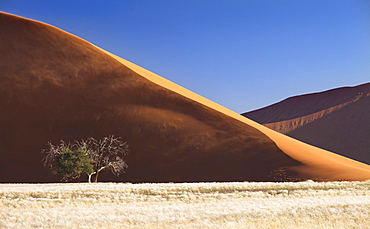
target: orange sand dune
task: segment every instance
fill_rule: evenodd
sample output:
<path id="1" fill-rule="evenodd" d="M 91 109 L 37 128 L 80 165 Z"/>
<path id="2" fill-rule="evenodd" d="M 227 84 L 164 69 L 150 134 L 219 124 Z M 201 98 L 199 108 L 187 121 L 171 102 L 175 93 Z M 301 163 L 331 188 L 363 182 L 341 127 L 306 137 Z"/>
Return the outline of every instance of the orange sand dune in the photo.
<path id="1" fill-rule="evenodd" d="M 352 102 L 346 102 L 348 103 L 341 104 L 315 113 L 297 118 L 292 119 L 278 122 L 262 124 L 265 126 L 269 128 L 284 134 L 289 133 L 299 128 L 319 119 L 351 103 Z"/>
<path id="2" fill-rule="evenodd" d="M 296 118 L 270 123 L 261 123 L 266 126 L 287 135 L 308 143 L 366 163 L 370 165 L 370 120 L 369 116 L 370 108 L 370 83 L 359 85 L 360 86 L 339 88 L 319 93 L 309 94 L 291 98 L 265 108 L 247 113 L 244 116 L 255 118 L 258 122 L 269 116 L 269 121 L 279 120 L 282 113 L 286 114 L 286 118 L 296 117 Z M 305 116 L 297 117 L 302 114 L 301 108 L 306 104 L 305 108 L 307 113 L 313 112 Z M 312 113 L 320 109 L 320 111 Z M 332 107 L 328 106 L 336 105 Z"/>
<path id="3" fill-rule="evenodd" d="M 106 174 L 102 179 L 133 182 L 200 181 L 280 181 L 313 179 L 318 180 L 363 180 L 370 179 L 370 166 L 340 156 L 303 143 L 278 133 L 260 125 L 140 67 L 105 51 L 77 37 L 45 24 L 7 14 L 0 13 L 0 53 L 2 61 L 0 63 L 0 124 L 2 128 L 0 140 L 0 182 L 42 182 L 57 181 L 58 177 L 53 177 L 42 169 L 40 149 L 50 140 L 55 143 L 62 139 L 71 141 L 91 136 L 99 138 L 111 134 L 121 137 L 129 143 L 131 152 L 127 159 L 129 167 L 124 177 L 116 178 Z"/>
<path id="4" fill-rule="evenodd" d="M 265 124 L 268 123 L 272 123 L 299 118 L 305 116 L 331 108 L 336 106 L 341 105 L 352 102 L 360 97 L 364 94 L 368 93 L 370 85 L 369 84 L 365 84 L 355 87 L 345 87 L 333 89 L 327 91 L 303 95 L 296 96 L 288 98 L 280 102 L 273 104 L 263 108 L 241 114 L 259 123 Z"/>

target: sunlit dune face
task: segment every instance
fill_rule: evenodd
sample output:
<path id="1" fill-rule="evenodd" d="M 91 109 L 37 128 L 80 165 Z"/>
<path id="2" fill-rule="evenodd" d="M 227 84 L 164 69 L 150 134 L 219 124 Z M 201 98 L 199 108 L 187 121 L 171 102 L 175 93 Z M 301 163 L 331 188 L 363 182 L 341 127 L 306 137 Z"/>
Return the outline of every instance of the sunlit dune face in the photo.
<path id="1" fill-rule="evenodd" d="M 336 178 L 329 178 L 329 180 L 334 179 L 340 179 L 344 177 L 353 177 L 354 180 L 361 179 L 359 180 L 368 179 L 369 166 L 340 156 L 332 153 L 303 143 L 282 135 L 241 116 L 238 114 L 221 106 L 171 82 L 140 67 L 114 55 L 107 53 L 131 69 L 152 81 L 195 101 L 199 102 L 222 113 L 249 125 L 261 131 L 269 137 L 287 154 L 293 158 L 308 165 L 301 168 L 297 167 L 296 169 L 305 174 L 315 174 L 316 179 L 326 179 L 324 174 L 331 174 L 328 176 Z M 334 107 L 331 111 L 339 108 L 341 107 Z M 345 171 L 347 167 L 351 171 Z"/>
<path id="2" fill-rule="evenodd" d="M 5 47 L 1 55 L 7 55 L 0 64 L 3 74 L 0 79 L 4 86 L 0 87 L 0 106 L 5 111 L 0 113 L 0 122 L 3 131 L 0 141 L 0 154 L 3 158 L 0 163 L 0 182 L 27 182 L 56 181 L 42 169 L 40 150 L 49 141 L 69 140 L 74 141 L 92 136 L 97 138 L 113 134 L 127 141 L 130 147 L 130 153 L 127 159 L 128 169 L 124 177 L 114 178 L 106 176 L 107 180 L 142 182 L 196 181 L 283 181 L 312 179 L 321 180 L 364 180 L 370 178 L 370 167 L 295 140 L 264 127 L 138 66 L 105 51 L 63 31 L 47 25 L 2 13 L 0 17 L 0 47 Z M 33 172 L 24 173 L 20 168 Z"/>
<path id="3" fill-rule="evenodd" d="M 370 90 L 370 82 L 359 86 L 338 88 L 322 92 L 292 97 L 280 102 L 261 109 L 242 114 L 252 118 L 270 128 L 278 131 L 299 140 L 316 145 L 340 154 L 369 164 L 370 162 L 370 155 L 368 154 L 369 142 L 365 135 L 370 131 L 369 120 L 366 114 L 370 112 L 370 100 L 367 95 Z"/>

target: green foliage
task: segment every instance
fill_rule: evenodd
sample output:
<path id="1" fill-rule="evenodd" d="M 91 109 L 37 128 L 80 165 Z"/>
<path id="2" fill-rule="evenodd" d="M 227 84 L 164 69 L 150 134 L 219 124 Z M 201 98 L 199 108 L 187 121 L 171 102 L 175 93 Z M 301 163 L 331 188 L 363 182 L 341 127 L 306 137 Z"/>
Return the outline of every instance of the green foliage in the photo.
<path id="1" fill-rule="evenodd" d="M 94 181 L 98 182 L 99 173 L 104 170 L 112 172 L 114 175 L 119 176 L 128 167 L 123 158 L 129 153 L 128 144 L 125 142 L 120 141 L 120 139 L 111 135 L 99 140 L 93 138 L 89 138 L 85 140 L 77 141 L 73 144 L 61 140 L 59 145 L 53 145 L 50 141 L 48 144 L 49 148 L 41 150 L 44 155 L 43 160 L 45 168 L 51 171 L 55 174 L 60 174 L 63 176 L 62 180 L 67 181 L 73 179 L 79 178 L 81 174 L 86 174 L 88 177 L 88 181 L 91 182 L 92 176 L 95 176 Z"/>
<path id="2" fill-rule="evenodd" d="M 74 150 L 74 151 L 67 148 L 64 148 L 56 157 L 56 165 L 57 167 L 56 172 L 59 174 L 63 175 L 65 180 L 72 178 L 77 178 L 80 174 L 85 173 L 89 174 L 93 172 L 93 167 L 91 159 L 89 157 L 84 150 L 80 149 Z"/>

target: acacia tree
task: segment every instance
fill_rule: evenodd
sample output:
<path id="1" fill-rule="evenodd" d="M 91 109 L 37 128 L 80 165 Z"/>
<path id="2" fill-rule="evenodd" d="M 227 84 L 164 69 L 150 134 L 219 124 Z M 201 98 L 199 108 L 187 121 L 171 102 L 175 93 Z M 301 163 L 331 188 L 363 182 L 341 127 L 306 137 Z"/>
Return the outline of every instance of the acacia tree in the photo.
<path id="1" fill-rule="evenodd" d="M 93 172 L 93 167 L 91 163 L 91 159 L 88 156 L 84 151 L 80 149 L 72 151 L 73 150 L 68 149 L 64 149 L 61 153 L 57 155 L 56 160 L 57 173 L 63 175 L 62 181 L 63 180 L 68 181 L 68 180 L 77 178 L 83 173 L 89 174 Z"/>
<path id="2" fill-rule="evenodd" d="M 129 152 L 128 144 L 112 135 L 99 140 L 93 138 L 89 138 L 85 140 L 77 141 L 73 144 L 67 143 L 62 140 L 59 145 L 54 145 L 49 142 L 48 145 L 48 149 L 42 150 L 44 157 L 43 159 L 45 168 L 50 170 L 55 174 L 59 174 L 63 175 L 62 180 L 67 181 L 73 179 L 79 178 L 81 174 L 87 174 L 89 183 L 91 182 L 91 177 L 95 175 L 94 181 L 97 182 L 99 173 L 104 170 L 110 170 L 114 175 L 119 176 L 128 167 L 126 163 L 123 159 Z"/>
<path id="3" fill-rule="evenodd" d="M 85 151 L 93 161 L 93 168 L 94 172 L 89 175 L 89 181 L 91 181 L 91 176 L 95 175 L 94 181 L 96 182 L 98 181 L 99 173 L 104 170 L 110 170 L 114 175 L 119 176 L 128 167 L 126 163 L 123 159 L 129 152 L 128 143 L 120 141 L 120 139 L 111 135 L 102 139 L 98 140 L 94 138 L 89 138 L 86 140 L 82 140 L 79 142 L 77 142 L 78 147 Z"/>
<path id="4" fill-rule="evenodd" d="M 74 150 L 72 145 L 69 143 L 67 143 L 62 140 L 59 145 L 54 145 L 49 142 L 48 144 L 49 148 L 42 150 L 44 154 L 43 162 L 45 167 L 53 172 L 53 174 L 62 174 L 62 181 L 67 181 L 73 179 L 79 178 L 81 174 L 85 173 L 88 174 L 93 172 L 93 167 L 91 163 L 91 159 L 89 157 L 84 151 L 80 149 Z"/>

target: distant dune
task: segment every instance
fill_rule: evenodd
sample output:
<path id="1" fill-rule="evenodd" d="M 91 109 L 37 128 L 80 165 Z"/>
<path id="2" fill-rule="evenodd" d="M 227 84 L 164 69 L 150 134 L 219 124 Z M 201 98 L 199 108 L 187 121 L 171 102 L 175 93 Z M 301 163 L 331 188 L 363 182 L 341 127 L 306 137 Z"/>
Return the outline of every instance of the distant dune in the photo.
<path id="1" fill-rule="evenodd" d="M 323 92 L 292 97 L 280 102 L 261 109 L 242 114 L 272 129 L 305 142 L 337 153 L 348 157 L 357 160 L 370 164 L 370 82 L 359 86 L 338 88 Z"/>
<path id="2" fill-rule="evenodd" d="M 0 136 L 0 182 L 47 182 L 58 181 L 59 177 L 50 175 L 42 167 L 40 150 L 46 146 L 47 140 L 57 143 L 62 139 L 71 141 L 78 140 L 92 136 L 98 138 L 113 134 L 128 142 L 131 151 L 127 159 L 129 167 L 123 176 L 118 178 L 102 173 L 102 180 L 135 182 L 226 181 L 290 181 L 310 179 L 317 180 L 363 180 L 370 179 L 370 166 L 300 142 L 262 126 L 171 82 L 140 67 L 105 51 L 75 36 L 46 24 L 0 12 Z"/>

